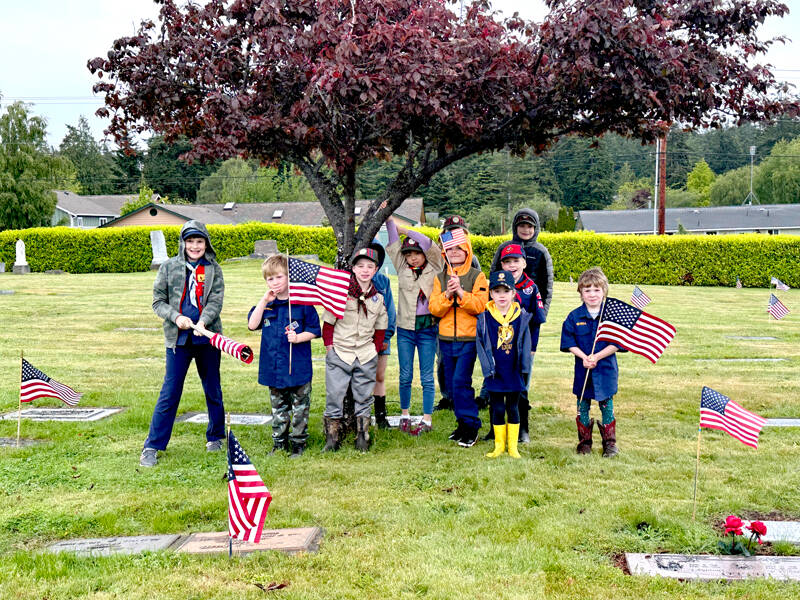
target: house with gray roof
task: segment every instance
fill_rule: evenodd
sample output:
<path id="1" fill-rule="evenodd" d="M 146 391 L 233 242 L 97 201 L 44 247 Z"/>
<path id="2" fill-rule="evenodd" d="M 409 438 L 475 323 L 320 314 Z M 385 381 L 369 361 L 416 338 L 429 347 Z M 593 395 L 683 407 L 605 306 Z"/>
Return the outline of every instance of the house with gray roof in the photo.
<path id="1" fill-rule="evenodd" d="M 760 233 L 773 234 L 800 234 L 800 204 L 762 205 L 667 208 L 665 212 L 665 233 L 670 234 L 678 233 L 680 224 L 688 233 L 699 234 Z M 578 212 L 577 229 L 590 230 L 598 233 L 617 234 L 654 234 L 654 213 L 652 209 L 610 211 L 598 210 L 586 210 Z"/>
<path id="2" fill-rule="evenodd" d="M 132 200 L 138 199 L 138 195 L 82 195 L 69 191 L 56 190 L 57 202 L 51 222 L 52 226 L 61 225 L 77 228 L 88 229 L 97 227 L 119 217 L 121 213 L 121 207 Z"/>

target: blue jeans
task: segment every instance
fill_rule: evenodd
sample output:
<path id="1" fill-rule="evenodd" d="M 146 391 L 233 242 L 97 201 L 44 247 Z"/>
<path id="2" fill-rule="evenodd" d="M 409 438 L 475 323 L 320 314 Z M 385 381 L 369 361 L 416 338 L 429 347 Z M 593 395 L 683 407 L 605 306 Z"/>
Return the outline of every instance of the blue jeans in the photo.
<path id="1" fill-rule="evenodd" d="M 166 349 L 166 371 L 160 394 L 154 409 L 149 431 L 144 447 L 165 450 L 170 439 L 187 372 L 193 358 L 204 389 L 208 411 L 209 422 L 206 434 L 207 441 L 223 439 L 225 435 L 225 421 L 220 378 L 220 351 L 209 344 L 189 344 Z"/>
<path id="2" fill-rule="evenodd" d="M 472 376 L 477 354 L 476 343 L 472 341 L 468 342 L 454 342 L 439 340 L 439 344 L 448 390 L 454 405 L 454 412 L 458 422 L 470 427 L 479 429 L 481 424 L 472 386 Z"/>
<path id="3" fill-rule="evenodd" d="M 423 391 L 423 413 L 430 415 L 433 411 L 435 393 L 434 376 L 434 363 L 436 354 L 438 327 L 433 326 L 425 329 L 415 330 L 397 328 L 396 339 L 399 364 L 399 386 L 400 406 L 403 411 L 409 409 L 411 400 L 411 386 L 413 379 L 413 369 L 415 348 L 418 350 L 420 379 Z"/>

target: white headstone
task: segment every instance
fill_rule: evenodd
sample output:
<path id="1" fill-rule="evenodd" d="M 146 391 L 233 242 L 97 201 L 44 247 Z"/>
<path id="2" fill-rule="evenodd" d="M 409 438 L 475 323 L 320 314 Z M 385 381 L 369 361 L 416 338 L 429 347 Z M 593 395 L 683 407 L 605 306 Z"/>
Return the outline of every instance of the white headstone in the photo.
<path id="1" fill-rule="evenodd" d="M 13 268 L 13 273 L 18 274 L 30 273 L 30 267 L 26 260 L 25 245 L 24 240 L 18 239 L 16 243 L 16 259 Z"/>
<path id="2" fill-rule="evenodd" d="M 6 267 L 6 263 L 1 261 L 0 262 L 0 273 L 5 273 Z"/>
<path id="3" fill-rule="evenodd" d="M 161 230 L 152 230 L 150 233 L 151 246 L 153 255 L 153 259 L 150 268 L 153 270 L 157 270 L 168 258 L 166 244 L 163 231 Z"/>

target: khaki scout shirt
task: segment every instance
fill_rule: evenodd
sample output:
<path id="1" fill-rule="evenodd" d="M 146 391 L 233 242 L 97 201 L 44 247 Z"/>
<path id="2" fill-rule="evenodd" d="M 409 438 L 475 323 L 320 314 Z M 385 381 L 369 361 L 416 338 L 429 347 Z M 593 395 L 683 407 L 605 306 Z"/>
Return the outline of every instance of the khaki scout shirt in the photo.
<path id="1" fill-rule="evenodd" d="M 428 299 L 431 295 L 434 281 L 437 274 L 443 269 L 444 263 L 440 248 L 436 244 L 432 244 L 426 253 L 427 263 L 419 277 L 415 279 L 413 271 L 407 264 L 401 252 L 401 243 L 399 240 L 386 246 L 386 252 L 395 267 L 398 274 L 398 281 L 399 295 L 396 300 L 397 308 L 397 327 L 409 330 L 415 330 L 417 300 L 420 290 Z"/>
<path id="2" fill-rule="evenodd" d="M 385 308 L 383 295 L 378 293 L 366 300 L 367 314 L 360 308 L 356 299 L 348 295 L 345 311 L 342 319 L 336 319 L 334 314 L 326 310 L 322 318 L 324 322 L 334 325 L 333 340 L 333 348 L 339 358 L 348 365 L 352 365 L 357 358 L 362 365 L 373 359 L 377 354 L 373 340 L 375 330 L 387 329 L 388 323 L 388 316 Z"/>

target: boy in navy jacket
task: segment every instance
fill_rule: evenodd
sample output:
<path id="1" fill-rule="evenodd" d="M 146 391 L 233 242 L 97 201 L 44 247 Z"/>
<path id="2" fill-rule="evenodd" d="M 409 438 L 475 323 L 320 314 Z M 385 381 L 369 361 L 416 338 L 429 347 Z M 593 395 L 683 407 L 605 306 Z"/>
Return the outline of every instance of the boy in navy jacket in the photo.
<path id="1" fill-rule="evenodd" d="M 291 458 L 303 455 L 307 443 L 312 372 L 310 340 L 321 335 L 319 318 L 313 306 L 295 304 L 290 307 L 288 281 L 288 260 L 286 255 L 279 254 L 269 257 L 262 265 L 262 273 L 267 283 L 267 291 L 248 315 L 248 328 L 252 330 L 262 329 L 259 363 L 258 384 L 269 386 L 273 419 L 273 454 L 282 450 L 288 450 L 291 442 Z"/>
<path id="2" fill-rule="evenodd" d="M 561 352 L 570 352 L 575 355 L 573 392 L 576 396 L 578 413 L 576 420 L 579 442 L 576 451 L 580 454 L 591 454 L 594 419 L 589 419 L 589 411 L 592 399 L 598 402 L 603 422 L 597 423 L 602 435 L 604 457 L 611 457 L 617 454 L 613 397 L 617 393 L 618 367 L 615 353 L 620 350 L 616 345 L 600 340 L 594 343 L 603 302 L 608 293 L 608 281 L 600 267 L 594 267 L 583 272 L 578 281 L 578 289 L 584 304 L 570 312 L 563 324 L 560 345 Z"/>

